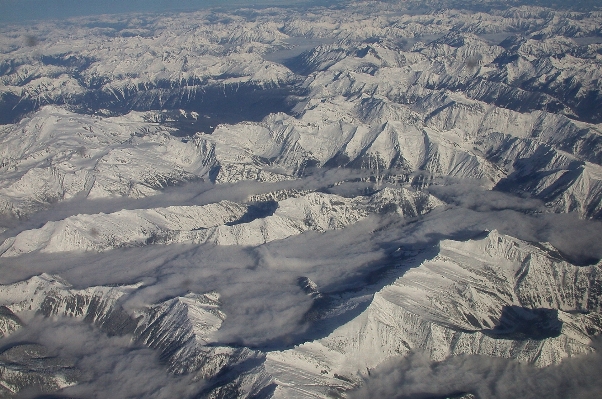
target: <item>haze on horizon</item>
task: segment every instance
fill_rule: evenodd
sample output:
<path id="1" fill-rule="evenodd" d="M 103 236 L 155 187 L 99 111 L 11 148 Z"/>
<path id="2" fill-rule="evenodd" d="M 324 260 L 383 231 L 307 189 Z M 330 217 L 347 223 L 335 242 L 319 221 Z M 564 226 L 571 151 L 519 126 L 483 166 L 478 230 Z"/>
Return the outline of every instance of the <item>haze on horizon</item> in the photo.
<path id="1" fill-rule="evenodd" d="M 117 0 L 28 0 L 0 0 L 0 23 L 9 23 L 42 20 L 62 19 L 81 16 L 88 16 L 106 14 L 113 14 L 137 12 L 149 13 L 195 10 L 211 7 L 224 7 L 235 6 L 239 7 L 270 6 L 280 6 L 304 4 L 325 4 L 333 1 L 322 2 L 314 0 L 183 0 L 175 2 L 166 0 L 129 0 L 125 2 Z"/>

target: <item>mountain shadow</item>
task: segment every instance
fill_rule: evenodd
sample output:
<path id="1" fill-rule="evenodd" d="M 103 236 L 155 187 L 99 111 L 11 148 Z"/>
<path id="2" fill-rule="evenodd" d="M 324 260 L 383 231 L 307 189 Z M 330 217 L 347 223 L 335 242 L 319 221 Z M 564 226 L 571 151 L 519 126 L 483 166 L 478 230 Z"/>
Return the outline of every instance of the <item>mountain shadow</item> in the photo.
<path id="1" fill-rule="evenodd" d="M 493 338 L 520 340 L 540 340 L 558 337 L 561 333 L 563 322 L 558 319 L 558 310 L 541 308 L 531 309 L 518 306 L 505 306 L 502 311 L 502 314 L 498 325 L 492 329 L 482 331 L 484 334 Z"/>

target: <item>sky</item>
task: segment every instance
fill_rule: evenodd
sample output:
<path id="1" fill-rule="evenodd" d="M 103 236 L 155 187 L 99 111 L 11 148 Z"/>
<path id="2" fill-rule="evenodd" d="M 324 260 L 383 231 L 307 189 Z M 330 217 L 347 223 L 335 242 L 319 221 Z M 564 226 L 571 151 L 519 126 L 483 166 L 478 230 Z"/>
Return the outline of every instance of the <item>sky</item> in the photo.
<path id="1" fill-rule="evenodd" d="M 128 12 L 159 12 L 193 10 L 217 6 L 251 6 L 274 5 L 278 6 L 309 3 L 316 2 L 312 0 L 182 0 L 176 1 L 164 0 L 35 0 L 0 0 L 0 22 L 20 22 L 29 20 L 60 19 L 78 16 L 121 13 Z"/>

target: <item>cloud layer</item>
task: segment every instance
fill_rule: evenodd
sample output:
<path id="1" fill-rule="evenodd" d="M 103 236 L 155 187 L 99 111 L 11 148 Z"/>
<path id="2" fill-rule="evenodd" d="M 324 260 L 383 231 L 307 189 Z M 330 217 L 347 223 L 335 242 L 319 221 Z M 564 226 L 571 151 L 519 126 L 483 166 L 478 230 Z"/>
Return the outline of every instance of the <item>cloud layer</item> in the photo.
<path id="1" fill-rule="evenodd" d="M 352 398 L 375 398 L 414 399 L 440 397 L 462 393 L 471 393 L 481 399 L 542 398 L 558 399 L 565 398 L 578 398 L 582 399 L 598 397 L 602 389 L 602 382 L 599 377 L 599 371 L 602 366 L 602 356 L 600 352 L 600 339 L 597 343 L 598 351 L 594 354 L 581 356 L 565 360 L 560 365 L 538 368 L 518 363 L 518 361 L 480 356 L 471 356 L 455 357 L 440 363 L 434 363 L 428 360 L 426 356 L 416 353 L 402 359 L 391 360 L 374 371 L 363 387 L 349 396 Z"/>
<path id="2" fill-rule="evenodd" d="M 74 368 L 78 370 L 78 384 L 64 389 L 61 394 L 67 397 L 80 398 L 151 398 L 158 399 L 180 397 L 190 397 L 204 387 L 202 381 L 191 381 L 191 377 L 180 377 L 169 374 L 165 366 L 160 363 L 156 351 L 146 348 L 132 345 L 130 336 L 116 337 L 109 337 L 87 324 L 67 319 L 50 320 L 46 319 L 35 319 L 29 325 L 3 341 L 4 347 L 24 342 L 34 342 L 44 345 L 50 356 L 74 360 Z M 18 397 L 23 398 L 32 398 L 39 397 L 40 393 L 34 389 L 23 390 Z"/>

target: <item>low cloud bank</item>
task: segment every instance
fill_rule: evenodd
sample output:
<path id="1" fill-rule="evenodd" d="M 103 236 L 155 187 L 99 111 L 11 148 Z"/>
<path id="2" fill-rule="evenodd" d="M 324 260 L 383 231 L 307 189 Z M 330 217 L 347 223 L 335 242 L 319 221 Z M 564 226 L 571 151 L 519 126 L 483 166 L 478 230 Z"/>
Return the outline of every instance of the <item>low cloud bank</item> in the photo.
<path id="1" fill-rule="evenodd" d="M 304 342 L 300 332 L 309 327 L 303 320 L 313 301 L 298 285 L 298 277 L 307 277 L 313 281 L 321 292 L 332 293 L 366 287 L 368 283 L 373 284 L 371 290 L 377 290 L 383 282 L 376 281 L 371 277 L 375 271 L 395 265 L 394 255 L 399 248 L 422 249 L 435 247 L 441 239 L 466 240 L 493 229 L 527 241 L 547 241 L 559 249 L 569 261 L 584 264 L 602 258 L 602 223 L 578 219 L 576 215 L 527 213 L 516 210 L 538 205 L 532 200 L 525 200 L 501 193 L 486 193 L 473 191 L 483 204 L 477 210 L 463 204 L 476 202 L 467 198 L 458 204 L 441 207 L 419 219 L 403 219 L 394 214 L 372 216 L 344 229 L 324 232 L 309 232 L 256 247 L 200 245 L 151 245 L 139 248 L 117 249 L 103 253 L 74 254 L 70 256 L 34 253 L 13 259 L 2 259 L 2 283 L 16 282 L 44 272 L 59 275 L 78 288 L 100 285 L 145 282 L 144 286 L 127 299 L 124 305 L 131 310 L 189 292 L 202 293 L 214 291 L 220 293 L 227 318 L 218 333 L 220 342 L 250 345 L 260 345 L 297 334 L 296 343 Z M 260 190 L 251 186 L 216 187 L 220 197 L 238 198 Z M 209 203 L 217 193 L 210 189 L 185 198 L 183 202 Z M 310 177 L 303 184 L 303 188 L 345 177 L 335 174 Z M 469 186 L 452 188 L 456 199 L 462 197 Z"/>
<path id="2" fill-rule="evenodd" d="M 166 366 L 160 364 L 157 351 L 146 348 L 132 345 L 131 336 L 110 337 L 87 324 L 78 321 L 67 319 L 50 320 L 46 319 L 37 319 L 9 338 L 2 341 L 3 347 L 29 342 L 33 342 L 43 345 L 48 351 L 48 356 L 70 360 L 77 371 L 78 384 L 61 390 L 61 397 L 84 398 L 141 398 L 164 399 L 191 397 L 203 387 L 203 381 L 193 381 L 190 376 L 175 376 L 167 372 Z M 17 397 L 22 398 L 39 398 L 42 393 L 33 389 L 26 389 Z"/>
<path id="3" fill-rule="evenodd" d="M 314 301 L 298 284 L 299 276 L 311 279 L 321 293 L 354 292 L 359 288 L 364 289 L 356 295 L 373 293 L 394 277 L 389 273 L 385 279 L 373 278 L 375 272 L 395 267 L 395 255 L 398 248 L 419 249 L 433 248 L 443 239 L 465 240 L 492 229 L 529 241 L 549 241 L 570 259 L 584 261 L 602 257 L 602 226 L 600 222 L 582 220 L 574 215 L 538 214 L 539 203 L 499 193 L 473 192 L 467 186 L 442 188 L 438 194 L 451 202 L 420 219 L 404 219 L 394 214 L 374 215 L 343 229 L 324 232 L 309 232 L 256 247 L 173 244 L 114 250 L 103 253 L 75 253 L 70 256 L 34 253 L 2 261 L 2 283 L 20 281 L 43 272 L 59 275 L 78 288 L 110 284 L 145 283 L 122 303 L 130 311 L 190 292 L 198 293 L 219 292 L 226 319 L 214 339 L 222 344 L 281 347 L 316 339 L 315 326 L 307 322 L 306 316 Z M 511 361 L 473 356 L 454 358 L 440 364 L 434 364 L 417 354 L 387 364 L 376 370 L 355 397 L 426 397 L 467 391 L 478 394 L 480 398 L 542 397 L 559 398 L 563 397 L 586 398 L 602 391 L 598 378 L 592 374 L 602 366 L 599 354 L 571 359 L 556 367 L 536 369 Z M 134 397 L 157 398 L 190 396 L 188 380 L 172 376 L 156 360 L 157 353 L 149 349 L 132 347 L 128 337 L 108 337 L 81 322 L 64 320 L 53 322 L 36 319 L 25 329 L 30 335 L 19 338 L 41 343 L 61 353 L 78 358 L 77 364 L 86 373 L 81 384 L 65 392 L 76 397 Z M 213 201 L 215 197 L 240 198 L 266 187 L 248 184 L 204 190 L 179 198 L 184 203 L 203 203 Z M 312 187 L 344 177 L 336 174 L 311 177 L 295 188 Z M 169 194 L 158 201 L 167 202 Z M 400 276 L 404 270 L 394 269 Z"/>
<path id="4" fill-rule="evenodd" d="M 449 184 L 428 187 L 431 193 L 451 205 L 446 217 L 453 223 L 443 220 L 438 226 L 443 228 L 443 234 L 455 234 L 483 229 L 494 229 L 523 240 L 537 242 L 548 242 L 561 251 L 568 261 L 580 265 L 592 264 L 602 258 L 602 248 L 599 244 L 602 240 L 602 223 L 598 221 L 580 219 L 577 213 L 567 214 L 551 213 L 540 200 L 492 190 L 487 190 L 480 186 L 478 181 L 463 181 L 459 180 Z M 437 226 L 436 222 L 425 222 Z"/>
<path id="5" fill-rule="evenodd" d="M 560 399 L 566 398 L 579 399 L 588 399 L 599 397 L 602 390 L 602 381 L 599 377 L 599 372 L 602 368 L 601 341 L 599 338 L 596 342 L 597 353 L 578 356 L 563 361 L 560 365 L 540 368 L 522 364 L 512 360 L 479 356 L 466 356 L 454 357 L 439 363 L 432 362 L 424 355 L 416 353 L 401 359 L 390 360 L 373 371 L 362 387 L 350 395 L 350 399 L 372 398 L 413 399 L 446 397 L 462 393 L 470 393 L 481 399 L 537 399 L 541 398 Z"/>

